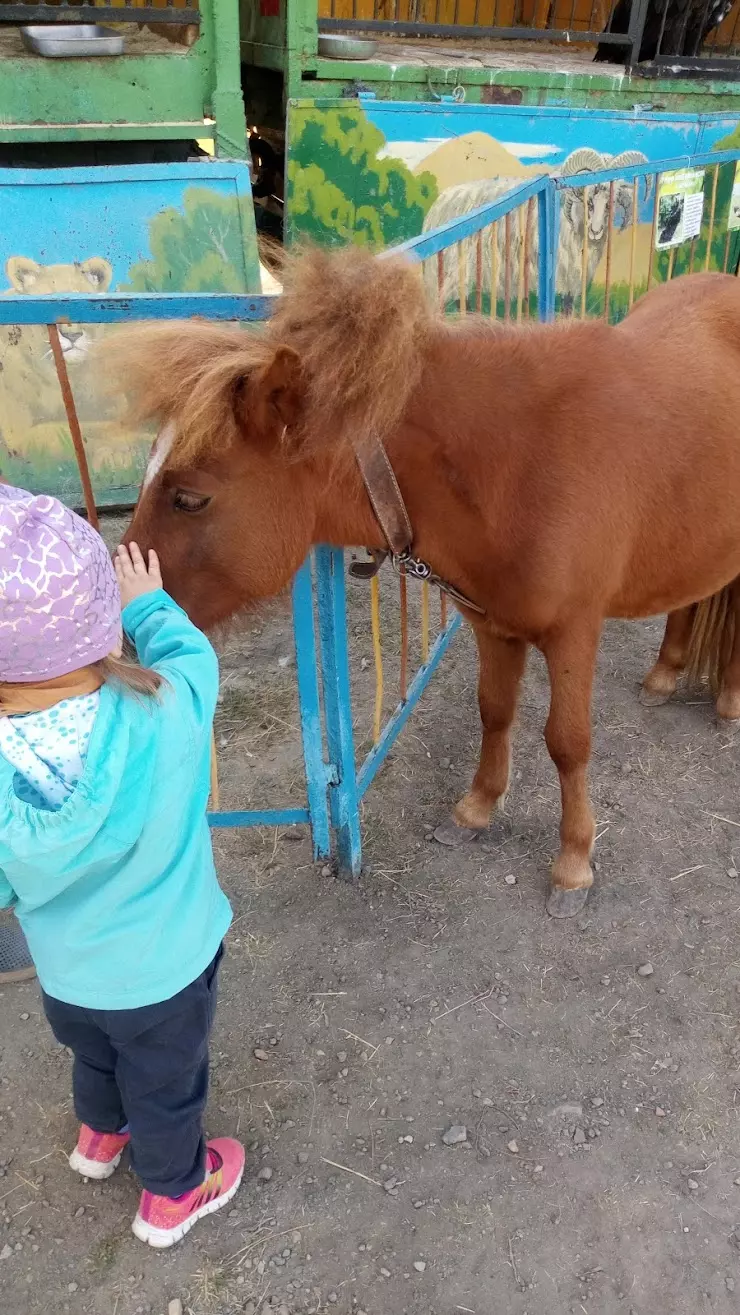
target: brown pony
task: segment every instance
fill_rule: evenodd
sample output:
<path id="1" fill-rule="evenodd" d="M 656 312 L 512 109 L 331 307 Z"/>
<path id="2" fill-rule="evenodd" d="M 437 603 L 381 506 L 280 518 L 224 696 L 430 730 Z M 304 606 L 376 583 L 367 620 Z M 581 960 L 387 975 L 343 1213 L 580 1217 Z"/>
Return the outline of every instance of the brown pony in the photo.
<path id="1" fill-rule="evenodd" d="M 669 698 L 683 667 L 715 676 L 720 717 L 740 719 L 740 487 L 740 286 L 734 277 L 701 273 L 650 291 L 617 328 L 599 321 L 513 328 L 470 316 L 450 324 L 426 302 L 417 269 L 399 259 L 378 260 L 352 250 L 303 252 L 286 271 L 286 291 L 270 324 L 259 334 L 202 322 L 129 329 L 115 345 L 118 376 L 131 380 L 140 412 L 162 425 L 128 537 L 158 550 L 168 586 L 198 625 L 207 628 L 284 587 L 314 544 L 386 546 L 353 455 L 352 440 L 364 434 L 381 436 L 408 509 L 416 553 L 485 613 L 466 612 L 479 646 L 482 751 L 474 782 L 438 838 L 467 838 L 485 828 L 509 781 L 510 735 L 528 644 L 537 645 L 547 659 L 552 697 L 545 735 L 562 790 L 561 849 L 553 864 L 548 911 L 566 917 L 583 907 L 590 886 L 594 823 L 587 782 L 593 673 L 603 620 L 671 613 L 659 660 L 644 682 L 647 701 Z"/>

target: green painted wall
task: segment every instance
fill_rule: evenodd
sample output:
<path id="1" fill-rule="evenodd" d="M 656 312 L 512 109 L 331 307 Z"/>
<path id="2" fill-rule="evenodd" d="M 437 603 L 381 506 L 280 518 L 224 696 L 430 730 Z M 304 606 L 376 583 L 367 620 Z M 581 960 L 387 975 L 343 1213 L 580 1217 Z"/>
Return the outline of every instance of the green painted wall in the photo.
<path id="1" fill-rule="evenodd" d="M 511 69 L 463 68 L 441 57 L 438 69 L 378 61 L 340 61 L 317 57 L 317 0 L 278 0 L 279 17 L 260 18 L 261 0 L 241 0 L 242 58 L 247 63 L 284 72 L 284 98 L 335 98 L 350 93 L 359 81 L 381 99 L 434 101 L 458 86 L 464 87 L 466 100 L 475 104 L 565 105 L 623 110 L 640 104 L 644 109 L 701 112 L 708 108 L 732 110 L 740 106 L 740 82 L 726 81 L 656 80 L 605 73 L 603 64 L 587 75 Z"/>
<path id="2" fill-rule="evenodd" d="M 173 46 L 165 52 L 125 55 L 115 58 L 51 60 L 19 53 L 17 57 L 0 58 L 0 142 L 46 142 L 56 141 L 213 138 L 219 156 L 243 159 L 246 153 L 245 125 L 240 76 L 239 14 L 234 0 L 201 0 L 201 33 L 191 48 Z"/>

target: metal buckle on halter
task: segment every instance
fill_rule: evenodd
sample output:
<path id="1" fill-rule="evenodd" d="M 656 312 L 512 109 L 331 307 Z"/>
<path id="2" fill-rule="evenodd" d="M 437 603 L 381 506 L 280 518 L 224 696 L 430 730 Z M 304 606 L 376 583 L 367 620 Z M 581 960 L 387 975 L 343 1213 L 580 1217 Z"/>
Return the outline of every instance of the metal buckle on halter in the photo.
<path id="1" fill-rule="evenodd" d="M 429 564 L 421 559 L 414 557 L 409 549 L 396 553 L 373 549 L 366 549 L 372 560 L 365 562 L 353 561 L 349 567 L 349 573 L 352 577 L 366 581 L 371 580 L 377 575 L 385 560 L 389 559 L 396 572 L 417 580 L 424 581 L 439 588 L 456 602 L 481 615 L 485 614 L 483 609 L 463 595 L 459 591 L 435 574 Z"/>
<path id="2" fill-rule="evenodd" d="M 399 573 L 429 584 L 438 588 L 456 602 L 484 616 L 484 610 L 435 573 L 428 563 L 416 557 L 414 557 L 408 549 L 403 552 L 390 555 L 393 567 Z"/>
<path id="3" fill-rule="evenodd" d="M 400 553 L 391 555 L 392 565 L 396 571 L 416 579 L 430 581 L 433 577 L 433 572 L 429 564 L 411 554 L 408 549 Z"/>

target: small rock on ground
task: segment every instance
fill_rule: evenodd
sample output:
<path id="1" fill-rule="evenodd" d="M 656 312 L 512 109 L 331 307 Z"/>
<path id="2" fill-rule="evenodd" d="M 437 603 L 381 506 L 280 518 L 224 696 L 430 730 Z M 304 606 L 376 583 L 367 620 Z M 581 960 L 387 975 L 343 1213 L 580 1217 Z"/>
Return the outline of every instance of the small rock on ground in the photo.
<path id="1" fill-rule="evenodd" d="M 445 1145 L 450 1146 L 461 1144 L 467 1141 L 468 1135 L 466 1125 L 452 1125 L 442 1134 L 442 1140 Z"/>
<path id="2" fill-rule="evenodd" d="M 575 1102 L 564 1102 L 554 1107 L 550 1112 L 550 1117 L 560 1117 L 576 1119 L 582 1117 L 583 1111 L 582 1104 Z"/>

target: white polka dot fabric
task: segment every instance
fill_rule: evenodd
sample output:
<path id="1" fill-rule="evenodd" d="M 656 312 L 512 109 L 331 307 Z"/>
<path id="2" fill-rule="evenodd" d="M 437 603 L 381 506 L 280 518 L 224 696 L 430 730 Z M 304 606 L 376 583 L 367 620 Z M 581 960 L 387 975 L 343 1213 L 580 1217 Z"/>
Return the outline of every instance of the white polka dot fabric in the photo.
<path id="1" fill-rule="evenodd" d="M 45 711 L 0 718 L 0 754 L 16 768 L 14 783 L 16 795 L 23 801 L 37 808 L 57 810 L 73 791 L 83 773 L 89 742 L 99 705 L 100 691 L 68 699 Z"/>

